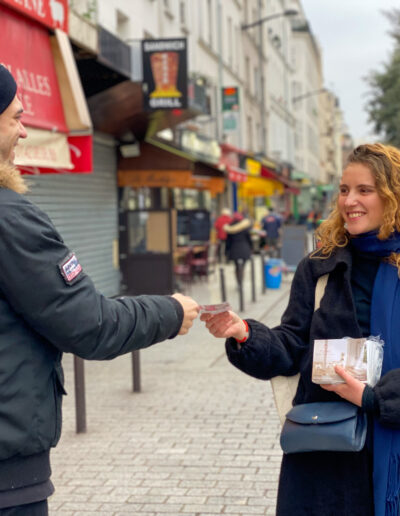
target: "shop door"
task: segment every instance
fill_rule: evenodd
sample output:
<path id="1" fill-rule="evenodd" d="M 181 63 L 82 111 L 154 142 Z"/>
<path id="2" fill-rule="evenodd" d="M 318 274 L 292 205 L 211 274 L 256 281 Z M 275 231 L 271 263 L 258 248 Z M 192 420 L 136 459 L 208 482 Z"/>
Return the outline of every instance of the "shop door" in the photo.
<path id="1" fill-rule="evenodd" d="M 120 213 L 120 265 L 122 276 L 122 293 L 128 295 L 155 294 L 165 295 L 173 293 L 173 262 L 172 225 L 172 210 L 125 210 Z"/>

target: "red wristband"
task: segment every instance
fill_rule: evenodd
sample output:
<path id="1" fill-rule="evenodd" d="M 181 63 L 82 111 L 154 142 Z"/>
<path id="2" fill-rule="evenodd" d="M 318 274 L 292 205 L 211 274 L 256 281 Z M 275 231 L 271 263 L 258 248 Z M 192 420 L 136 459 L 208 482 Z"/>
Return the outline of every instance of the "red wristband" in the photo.
<path id="1" fill-rule="evenodd" d="M 247 336 L 246 336 L 242 339 L 241 340 L 235 339 L 238 343 L 242 343 L 246 341 L 248 339 L 249 333 L 249 329 L 248 324 L 246 320 L 243 320 L 243 322 L 245 325 L 246 330 L 247 334 Z"/>

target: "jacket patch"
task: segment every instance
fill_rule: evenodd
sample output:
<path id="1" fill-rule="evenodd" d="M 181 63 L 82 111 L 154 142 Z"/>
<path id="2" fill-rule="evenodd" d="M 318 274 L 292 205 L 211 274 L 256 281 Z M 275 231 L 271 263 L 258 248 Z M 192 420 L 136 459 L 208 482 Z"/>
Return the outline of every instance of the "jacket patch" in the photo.
<path id="1" fill-rule="evenodd" d="M 78 261 L 77 257 L 76 257 L 75 253 L 71 253 L 58 264 L 61 274 L 68 285 L 71 285 L 77 281 L 79 275 L 82 271 L 82 267 Z"/>

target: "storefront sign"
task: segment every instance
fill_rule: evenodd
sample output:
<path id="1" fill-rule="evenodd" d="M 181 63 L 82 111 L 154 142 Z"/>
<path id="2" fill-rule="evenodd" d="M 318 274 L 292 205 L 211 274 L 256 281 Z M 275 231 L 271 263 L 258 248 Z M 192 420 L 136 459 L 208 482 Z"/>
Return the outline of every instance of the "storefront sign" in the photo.
<path id="1" fill-rule="evenodd" d="M 188 88 L 187 69 L 187 44 L 186 39 L 162 39 L 158 40 L 142 40 L 143 87 L 144 110 L 169 109 L 183 109 L 187 108 L 187 92 Z"/>
<path id="2" fill-rule="evenodd" d="M 239 113 L 237 112 L 224 112 L 223 115 L 223 128 L 224 132 L 229 132 L 236 131 L 238 127 L 239 123 Z"/>
<path id="3" fill-rule="evenodd" d="M 239 111 L 239 87 L 223 87 L 222 90 L 222 112 L 229 111 Z"/>
<path id="4" fill-rule="evenodd" d="M 181 134 L 181 147 L 186 151 L 192 154 L 201 159 L 204 159 L 213 163 L 218 163 L 220 159 L 221 155 L 221 150 L 219 146 L 218 141 L 210 138 L 200 136 L 196 133 L 192 131 L 183 130 Z"/>
<path id="5" fill-rule="evenodd" d="M 225 189 L 225 182 L 223 178 L 209 177 L 202 177 L 192 176 L 192 184 L 190 188 L 201 190 L 206 190 L 210 191 L 211 195 L 214 196 L 217 194 L 223 193 Z"/>
<path id="6" fill-rule="evenodd" d="M 245 162 L 246 164 L 246 169 L 249 175 L 252 176 L 260 176 L 261 174 L 261 163 L 257 161 L 250 158 L 247 158 Z"/>
<path id="7" fill-rule="evenodd" d="M 130 186 L 134 188 L 152 187 L 155 188 L 165 187 L 172 188 L 191 188 L 192 182 L 192 175 L 190 170 L 175 171 L 165 170 L 120 170 L 118 173 L 118 186 L 122 187 L 126 186 Z"/>
<path id="8" fill-rule="evenodd" d="M 93 170 L 93 140 L 91 135 L 81 136 L 66 136 L 61 134 L 55 135 L 54 143 L 48 141 L 49 132 L 32 129 L 28 129 L 28 138 L 25 140 L 20 140 L 16 150 L 16 162 L 22 174 L 43 174 L 66 173 L 91 173 Z M 33 133 L 42 133 L 42 138 L 33 136 Z M 47 157 L 47 162 L 43 162 L 43 157 Z"/>
<path id="9" fill-rule="evenodd" d="M 71 172 L 80 173 L 89 173 L 93 171 L 93 140 L 92 135 L 88 135 L 84 136 L 68 136 L 68 143 L 70 151 L 71 160 L 73 168 L 72 167 Z"/>
<path id="10" fill-rule="evenodd" d="M 32 24 L 26 19 L 0 5 L 0 62 L 8 68 L 15 78 L 18 85 L 18 93 L 24 106 L 23 123 L 28 126 L 60 132 L 67 132 L 62 103 L 48 32 L 36 24 Z"/>
<path id="11" fill-rule="evenodd" d="M 59 28 L 68 33 L 68 0 L 0 0 L 0 4 L 4 4 L 18 11 L 25 16 L 31 18 L 52 29 Z"/>
<path id="12" fill-rule="evenodd" d="M 283 184 L 277 181 L 270 179 L 265 179 L 258 177 L 248 177 L 247 181 L 240 184 L 240 195 L 243 197 L 263 197 L 276 195 L 280 195 L 284 193 L 284 188 Z"/>
<path id="13" fill-rule="evenodd" d="M 233 166 L 227 166 L 228 175 L 228 179 L 232 182 L 237 182 L 235 183 L 243 182 L 247 180 L 247 175 L 246 171 L 243 171 L 243 170 Z"/>
<path id="14" fill-rule="evenodd" d="M 18 144 L 15 149 L 15 164 L 18 166 L 48 167 L 71 169 L 72 165 L 70 159 L 70 154 L 66 134 L 54 133 L 31 128 L 27 128 L 28 137 L 25 139 L 20 139 Z"/>

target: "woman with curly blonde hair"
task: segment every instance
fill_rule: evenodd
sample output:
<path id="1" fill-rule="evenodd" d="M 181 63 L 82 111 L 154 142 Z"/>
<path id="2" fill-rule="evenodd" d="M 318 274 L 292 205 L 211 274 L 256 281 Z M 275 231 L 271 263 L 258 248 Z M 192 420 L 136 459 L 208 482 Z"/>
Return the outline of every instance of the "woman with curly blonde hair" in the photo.
<path id="1" fill-rule="evenodd" d="M 271 329 L 254 320 L 243 320 L 233 312 L 201 317 L 213 336 L 226 338 L 226 351 L 230 362 L 244 372 L 259 379 L 270 379 L 279 375 L 290 376 L 301 373 L 293 405 L 344 400 L 361 408 L 368 416 L 368 429 L 366 441 L 361 451 L 313 451 L 283 454 L 277 504 L 277 516 L 396 516 L 400 513 L 400 196 L 400 150 L 381 144 L 366 144 L 358 147 L 350 154 L 340 182 L 339 191 L 331 213 L 318 229 L 319 248 L 301 261 L 294 276 L 289 303 L 279 326 Z M 350 375 L 341 366 L 334 369 L 344 382 L 330 385 L 314 384 L 311 379 L 314 341 L 320 339 L 362 338 L 372 336 L 380 336 L 384 343 L 384 355 L 381 378 L 373 388 Z M 315 291 L 318 279 L 328 275 L 328 281 L 318 309 L 314 311 Z"/>
<path id="2" fill-rule="evenodd" d="M 395 231 L 400 231 L 400 150 L 392 146 L 387 146 L 380 144 L 366 144 L 358 147 L 351 153 L 348 159 L 348 164 L 358 163 L 368 167 L 374 178 L 377 191 L 384 205 L 383 221 L 378 236 L 381 240 L 385 240 Z M 327 220 L 322 223 L 317 230 L 317 236 L 323 256 L 329 256 L 335 247 L 345 247 L 349 241 L 349 233 L 340 209 L 339 204 L 342 192 L 340 192 L 335 205 Z M 400 255 L 394 255 L 389 258 L 392 263 L 396 264 L 400 272 Z"/>

